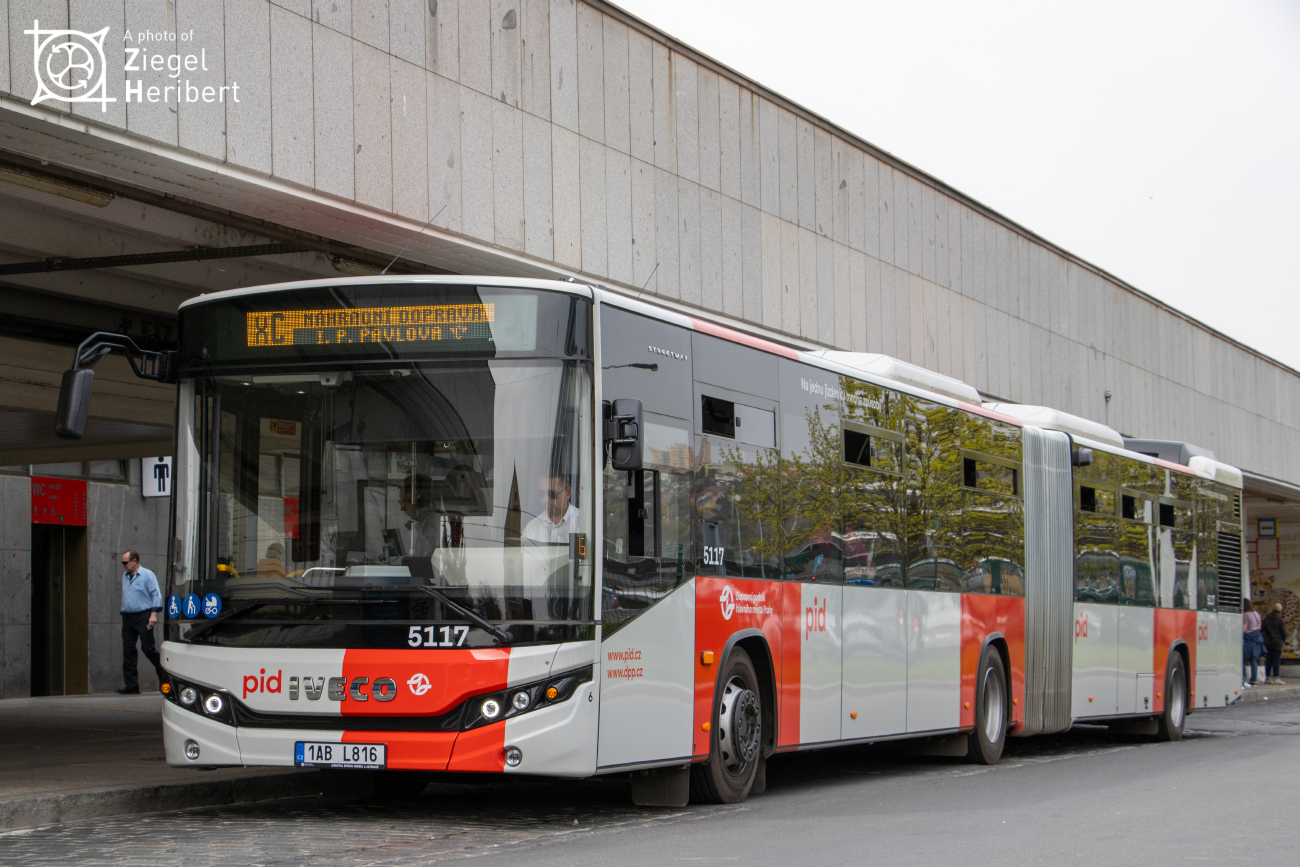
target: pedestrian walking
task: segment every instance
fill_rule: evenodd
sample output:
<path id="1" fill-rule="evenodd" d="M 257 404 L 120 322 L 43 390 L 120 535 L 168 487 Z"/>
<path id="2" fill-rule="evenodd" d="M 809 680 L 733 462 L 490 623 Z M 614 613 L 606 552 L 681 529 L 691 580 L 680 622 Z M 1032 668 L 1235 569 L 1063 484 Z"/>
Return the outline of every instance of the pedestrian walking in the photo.
<path id="1" fill-rule="evenodd" d="M 1282 613 L 1283 607 L 1280 603 L 1276 603 L 1273 609 L 1262 621 L 1261 630 L 1267 651 L 1266 674 L 1266 682 L 1273 684 L 1282 684 L 1280 677 L 1280 663 L 1282 652 L 1287 640 L 1288 633 Z"/>
<path id="2" fill-rule="evenodd" d="M 1250 599 L 1243 599 L 1243 620 L 1242 624 L 1243 634 L 1243 687 L 1254 686 L 1258 684 L 1258 658 L 1266 652 L 1266 648 L 1261 630 L 1261 616 L 1254 610 Z M 1246 666 L 1249 662 L 1250 671 L 1249 680 L 1246 680 Z"/>
<path id="3" fill-rule="evenodd" d="M 153 632 L 162 603 L 162 596 L 156 576 L 151 570 L 140 565 L 139 552 L 127 549 L 120 558 L 123 565 L 121 607 L 123 650 L 123 671 L 124 687 L 116 691 L 123 695 L 140 693 L 137 666 L 137 639 L 146 657 L 156 670 L 161 684 L 166 681 L 166 675 L 162 667 Z"/>

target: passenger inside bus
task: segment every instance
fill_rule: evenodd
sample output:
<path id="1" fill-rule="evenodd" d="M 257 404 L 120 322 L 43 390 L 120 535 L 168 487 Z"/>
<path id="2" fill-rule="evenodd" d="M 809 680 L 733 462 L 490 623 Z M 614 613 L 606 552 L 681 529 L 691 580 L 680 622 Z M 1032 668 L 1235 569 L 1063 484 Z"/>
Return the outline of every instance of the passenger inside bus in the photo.
<path id="1" fill-rule="evenodd" d="M 270 543 L 265 552 L 265 556 L 256 563 L 256 573 L 258 577 L 276 577 L 281 578 L 285 577 L 284 545 L 279 542 Z"/>
<path id="2" fill-rule="evenodd" d="M 539 495 L 543 505 L 543 511 L 527 523 L 523 534 L 526 539 L 543 544 L 568 544 L 570 535 L 579 531 L 579 511 L 571 502 L 572 493 L 571 484 L 567 476 L 556 472 L 539 479 Z"/>

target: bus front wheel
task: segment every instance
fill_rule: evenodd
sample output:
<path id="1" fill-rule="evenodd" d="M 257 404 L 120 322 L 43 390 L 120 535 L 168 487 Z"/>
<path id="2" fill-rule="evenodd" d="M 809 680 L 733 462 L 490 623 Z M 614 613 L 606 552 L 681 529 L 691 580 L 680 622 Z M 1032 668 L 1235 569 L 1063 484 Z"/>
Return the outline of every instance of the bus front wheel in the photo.
<path id="1" fill-rule="evenodd" d="M 691 767 L 691 801 L 709 803 L 739 803 L 751 792 L 762 757 L 763 740 L 761 694 L 757 673 L 750 657 L 741 647 L 732 648 L 720 675 L 710 722 L 711 747 L 708 760 Z"/>

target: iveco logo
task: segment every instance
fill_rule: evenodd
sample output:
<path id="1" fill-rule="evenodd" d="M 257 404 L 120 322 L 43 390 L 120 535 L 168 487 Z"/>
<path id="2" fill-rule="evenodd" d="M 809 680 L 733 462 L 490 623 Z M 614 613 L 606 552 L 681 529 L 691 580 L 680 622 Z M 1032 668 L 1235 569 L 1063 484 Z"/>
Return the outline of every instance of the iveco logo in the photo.
<path id="1" fill-rule="evenodd" d="M 684 354 L 665 349 L 651 345 L 649 345 L 648 350 L 653 353 L 684 361 L 687 360 L 688 356 Z"/>
<path id="2" fill-rule="evenodd" d="M 431 688 L 430 682 L 426 675 L 422 673 L 417 673 L 408 679 L 407 683 L 413 694 L 417 696 L 421 696 L 428 692 Z"/>
<path id="3" fill-rule="evenodd" d="M 720 601 L 722 614 L 725 620 L 729 620 L 732 616 L 735 610 L 734 592 L 731 586 L 727 585 L 723 590 L 720 597 Z"/>

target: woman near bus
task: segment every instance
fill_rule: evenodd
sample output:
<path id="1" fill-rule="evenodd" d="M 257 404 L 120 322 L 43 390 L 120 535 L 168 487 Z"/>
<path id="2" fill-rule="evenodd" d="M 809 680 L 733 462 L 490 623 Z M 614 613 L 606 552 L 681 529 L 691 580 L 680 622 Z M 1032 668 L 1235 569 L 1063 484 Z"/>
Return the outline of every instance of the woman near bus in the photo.
<path id="1" fill-rule="evenodd" d="M 1280 663 L 1282 652 L 1286 642 L 1288 632 L 1282 614 L 1282 607 L 1281 603 L 1276 603 L 1273 609 L 1262 621 L 1261 630 L 1267 650 L 1266 677 L 1266 682 L 1272 684 L 1282 684 L 1280 677 Z"/>
<path id="2" fill-rule="evenodd" d="M 1243 609 L 1243 686 L 1255 686 L 1258 682 L 1258 658 L 1266 651 L 1261 630 L 1261 617 L 1253 608 L 1250 598 L 1242 599 Z M 1248 681 L 1244 680 L 1247 661 L 1250 667 L 1250 676 Z"/>

